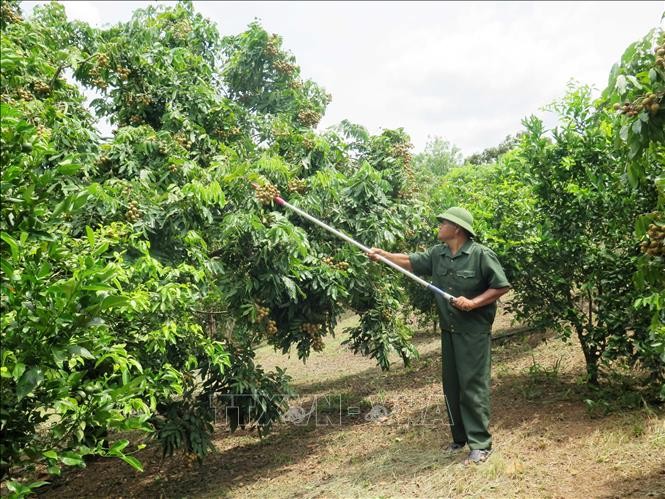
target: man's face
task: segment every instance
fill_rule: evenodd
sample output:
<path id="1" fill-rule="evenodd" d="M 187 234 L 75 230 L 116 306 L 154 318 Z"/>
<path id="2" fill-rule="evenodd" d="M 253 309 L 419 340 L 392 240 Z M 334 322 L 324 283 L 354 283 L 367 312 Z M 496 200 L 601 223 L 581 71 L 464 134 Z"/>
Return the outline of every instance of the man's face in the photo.
<path id="1" fill-rule="evenodd" d="M 442 220 L 439 225 L 439 230 L 437 238 L 441 241 L 444 242 L 448 241 L 452 239 L 456 236 L 457 232 L 457 226 L 453 223 L 446 220 Z"/>

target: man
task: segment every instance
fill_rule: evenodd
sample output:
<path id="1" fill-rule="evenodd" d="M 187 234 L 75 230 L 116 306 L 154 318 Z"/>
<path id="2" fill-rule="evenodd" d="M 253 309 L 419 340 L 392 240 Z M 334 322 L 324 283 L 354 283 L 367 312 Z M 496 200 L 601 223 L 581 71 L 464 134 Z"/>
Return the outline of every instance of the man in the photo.
<path id="1" fill-rule="evenodd" d="M 438 238 L 443 244 L 436 245 L 424 252 L 408 254 L 393 254 L 378 248 L 372 248 L 368 253 L 369 258 L 376 261 L 378 254 L 408 270 L 418 274 L 432 275 L 432 284 L 456 297 L 451 303 L 435 295 L 442 333 L 443 379 L 444 396 L 448 410 L 453 441 L 447 450 L 451 452 L 459 450 L 468 444 L 470 451 L 467 462 L 482 463 L 491 454 L 492 442 L 491 435 L 488 429 L 490 408 L 490 332 L 496 313 L 496 300 L 509 290 L 510 285 L 494 252 L 488 248 L 474 241 L 473 217 L 465 208 L 452 207 L 436 217 L 440 222 Z"/>

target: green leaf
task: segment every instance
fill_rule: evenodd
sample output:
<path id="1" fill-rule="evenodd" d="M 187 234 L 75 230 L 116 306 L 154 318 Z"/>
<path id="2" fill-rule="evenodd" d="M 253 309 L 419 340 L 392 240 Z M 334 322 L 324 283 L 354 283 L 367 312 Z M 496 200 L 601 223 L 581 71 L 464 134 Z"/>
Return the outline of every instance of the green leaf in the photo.
<path id="1" fill-rule="evenodd" d="M 142 472 L 143 470 L 142 464 L 139 460 L 132 456 L 123 455 L 118 457 L 131 466 L 136 470 Z"/>
<path id="2" fill-rule="evenodd" d="M 109 295 L 102 300 L 100 307 L 103 310 L 105 310 L 113 308 L 117 308 L 121 306 L 126 305 L 129 301 L 127 297 L 122 295 Z"/>
<path id="3" fill-rule="evenodd" d="M 19 258 L 19 249 L 18 242 L 5 232 L 0 233 L 0 238 L 4 241 L 9 245 L 12 258 L 16 263 Z"/>
<path id="4" fill-rule="evenodd" d="M 25 371 L 26 367 L 24 363 L 19 362 L 17 363 L 16 363 L 12 372 L 12 376 L 15 380 L 19 380 Z"/>
<path id="5" fill-rule="evenodd" d="M 109 450 L 110 453 L 120 453 L 129 444 L 129 440 L 121 440 L 113 444 L 113 445 Z"/>
<path id="6" fill-rule="evenodd" d="M 628 139 L 629 125 L 627 124 L 621 127 L 619 135 L 620 137 L 623 141 L 627 141 Z"/>
<path id="7" fill-rule="evenodd" d="M 73 163 L 71 158 L 69 158 L 59 163 L 57 168 L 57 172 L 66 175 L 72 175 L 76 173 L 81 169 L 81 164 Z"/>
<path id="8" fill-rule="evenodd" d="M 642 89 L 642 85 L 640 84 L 635 76 L 631 75 L 626 75 L 626 78 L 638 89 Z"/>
<path id="9" fill-rule="evenodd" d="M 84 462 L 82 458 L 78 457 L 79 458 L 67 457 L 62 457 L 61 459 L 62 463 L 68 466 L 79 466 L 83 464 L 84 464 Z"/>
<path id="10" fill-rule="evenodd" d="M 43 452 L 43 456 L 50 459 L 57 459 L 58 455 L 56 451 L 54 450 L 51 450 Z"/>
<path id="11" fill-rule="evenodd" d="M 93 230 L 87 225 L 86 224 L 86 228 L 85 228 L 88 240 L 91 248 L 94 247 L 95 241 L 95 234 Z"/>
<path id="12" fill-rule="evenodd" d="M 90 351 L 83 347 L 79 345 L 70 345 L 67 349 L 71 354 L 80 356 L 81 357 L 89 360 L 93 360 L 95 359 L 94 355 L 91 354 Z"/>
<path id="13" fill-rule="evenodd" d="M 16 391 L 17 398 L 19 401 L 32 392 L 44 381 L 44 376 L 40 368 L 31 368 L 22 375 L 17 384 Z"/>
<path id="14" fill-rule="evenodd" d="M 62 463 L 68 466 L 79 466 L 85 464 L 83 459 L 81 455 L 75 452 L 71 451 L 64 451 L 61 456 L 60 459 Z"/>
<path id="15" fill-rule="evenodd" d="M 635 134 L 639 134 L 641 131 L 642 122 L 639 120 L 635 120 L 632 125 L 632 130 Z"/>

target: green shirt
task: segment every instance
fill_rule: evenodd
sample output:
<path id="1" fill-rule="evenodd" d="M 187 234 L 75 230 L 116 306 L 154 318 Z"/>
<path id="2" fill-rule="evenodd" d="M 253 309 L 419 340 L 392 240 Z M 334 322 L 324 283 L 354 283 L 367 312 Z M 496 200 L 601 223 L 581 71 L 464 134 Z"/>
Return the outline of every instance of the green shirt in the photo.
<path id="1" fill-rule="evenodd" d="M 510 286 L 502 267 L 493 251 L 486 247 L 469 239 L 453 257 L 448 246 L 444 244 L 438 244 L 423 252 L 409 254 L 409 258 L 415 274 L 432 275 L 432 284 L 455 297 L 462 296 L 472 299 L 490 288 L 502 288 Z M 442 330 L 454 333 L 467 332 L 490 332 L 496 313 L 497 306 L 495 302 L 470 311 L 459 310 L 436 293 L 435 296 Z"/>

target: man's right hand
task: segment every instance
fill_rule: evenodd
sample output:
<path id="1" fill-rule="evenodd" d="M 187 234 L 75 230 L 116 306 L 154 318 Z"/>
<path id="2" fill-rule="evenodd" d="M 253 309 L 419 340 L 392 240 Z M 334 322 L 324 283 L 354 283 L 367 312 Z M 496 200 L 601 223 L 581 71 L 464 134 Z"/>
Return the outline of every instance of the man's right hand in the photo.
<path id="1" fill-rule="evenodd" d="M 369 252 L 366 253 L 368 257 L 369 258 L 373 261 L 379 261 L 379 256 L 384 256 L 385 252 L 385 251 L 379 248 L 371 248 Z"/>

